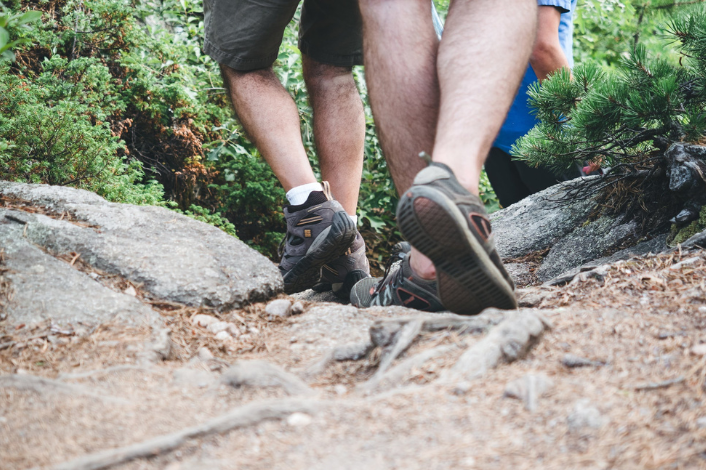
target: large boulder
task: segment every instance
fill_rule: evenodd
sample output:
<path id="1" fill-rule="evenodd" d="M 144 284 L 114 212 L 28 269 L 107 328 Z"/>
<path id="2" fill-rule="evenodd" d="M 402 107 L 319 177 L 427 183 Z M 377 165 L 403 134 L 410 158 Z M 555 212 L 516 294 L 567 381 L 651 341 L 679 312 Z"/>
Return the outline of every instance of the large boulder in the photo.
<path id="1" fill-rule="evenodd" d="M 127 323 L 144 322 L 151 325 L 159 322 L 159 315 L 132 296 L 111 290 L 87 275 L 75 269 L 68 263 L 57 259 L 29 242 L 23 237 L 24 231 L 23 226 L 13 222 L 5 216 L 14 212 L 0 209 L 0 246 L 2 262 L 0 266 L 0 275 L 10 282 L 5 292 L 0 292 L 0 313 L 7 315 L 11 324 L 25 323 L 29 324 L 50 319 L 55 323 L 64 324 L 81 322 L 85 324 L 96 324 L 114 320 L 121 320 Z"/>
<path id="2" fill-rule="evenodd" d="M 491 215 L 496 244 L 500 257 L 507 261 L 549 250 L 534 273 L 538 281 L 546 281 L 578 270 L 587 263 L 594 264 L 601 260 L 613 260 L 612 254 L 621 249 L 619 258 L 623 259 L 633 254 L 645 254 L 649 251 L 658 253 L 666 248 L 665 237 L 657 235 L 653 240 L 644 242 L 632 249 L 640 240 L 636 224 L 605 216 L 592 221 L 588 218 L 596 203 L 589 197 L 574 197 L 576 185 L 587 183 L 585 179 L 562 183 L 530 196 L 521 201 Z M 509 263 L 508 267 L 519 286 L 528 282 L 516 274 L 529 269 L 529 265 L 521 263 Z"/>
<path id="3" fill-rule="evenodd" d="M 58 255 L 74 252 L 96 269 L 121 276 L 139 286 L 152 297 L 193 306 L 210 306 L 218 309 L 237 308 L 254 301 L 266 300 L 281 292 L 283 285 L 281 275 L 274 264 L 239 240 L 214 227 L 163 208 L 111 203 L 88 191 L 52 186 L 0 182 L 0 195 L 11 201 L 18 200 L 2 215 L 7 237 L 16 238 L 19 232 L 28 245 L 21 249 L 39 248 L 51 254 Z M 29 204 L 31 211 L 21 209 L 21 203 Z M 68 221 L 62 214 L 70 214 L 72 220 Z"/>
<path id="4" fill-rule="evenodd" d="M 499 255 L 504 259 L 520 257 L 543 250 L 551 246 L 557 241 L 574 230 L 587 219 L 593 207 L 591 200 L 586 198 L 580 199 L 571 199 L 569 192 L 576 187 L 577 181 L 570 181 L 553 186 L 526 198 L 502 210 L 496 212 L 491 215 L 491 220 L 496 244 Z"/>

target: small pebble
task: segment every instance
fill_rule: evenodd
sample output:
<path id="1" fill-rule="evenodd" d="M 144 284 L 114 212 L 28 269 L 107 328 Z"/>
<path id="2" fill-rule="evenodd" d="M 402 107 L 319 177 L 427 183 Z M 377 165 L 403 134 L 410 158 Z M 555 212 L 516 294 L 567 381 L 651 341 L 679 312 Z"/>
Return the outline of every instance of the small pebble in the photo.
<path id="1" fill-rule="evenodd" d="M 334 390 L 337 395 L 343 395 L 347 393 L 347 387 L 341 384 L 337 384 L 336 386 L 335 384 Z"/>
<path id="2" fill-rule="evenodd" d="M 312 417 L 307 414 L 299 412 L 295 412 L 288 417 L 287 420 L 288 425 L 295 427 L 303 427 L 309 425 L 312 421 Z"/>
<path id="3" fill-rule="evenodd" d="M 454 387 L 452 391 L 455 395 L 463 395 L 467 393 L 472 387 L 472 386 L 471 382 L 467 381 L 459 381 Z"/>
<path id="4" fill-rule="evenodd" d="M 227 331 L 227 330 L 232 327 L 230 326 L 235 327 L 235 325 L 231 323 L 222 321 L 218 321 L 210 324 L 207 326 L 207 330 L 212 333 L 216 334 L 223 331 Z"/>
<path id="5" fill-rule="evenodd" d="M 273 316 L 282 318 L 290 316 L 292 313 L 292 304 L 290 300 L 284 299 L 276 299 L 271 302 L 266 306 L 265 310 L 268 314 Z"/>
<path id="6" fill-rule="evenodd" d="M 702 356 L 706 355 L 706 344 L 700 344 L 693 346 L 691 350 L 691 353 L 695 355 Z"/>
<path id="7" fill-rule="evenodd" d="M 201 347 L 198 352 L 198 356 L 202 361 L 206 361 L 214 358 L 214 356 L 210 350 L 206 347 Z"/>
<path id="8" fill-rule="evenodd" d="M 706 428 L 706 416 L 702 417 L 701 417 L 696 420 L 696 424 L 698 428 L 702 429 Z"/>
<path id="9" fill-rule="evenodd" d="M 96 280 L 100 277 L 97 273 L 93 272 L 92 272 L 88 274 L 92 279 Z"/>
<path id="10" fill-rule="evenodd" d="M 304 306 L 301 301 L 296 301 L 292 306 L 292 314 L 294 315 L 298 315 L 304 312 Z"/>
<path id="11" fill-rule="evenodd" d="M 248 327 L 248 333 L 250 333 L 252 335 L 257 335 L 261 332 L 258 331 L 260 330 L 255 327 Z"/>
<path id="12" fill-rule="evenodd" d="M 553 384 L 551 380 L 544 374 L 526 374 L 526 375 L 510 382 L 506 384 L 504 396 L 518 399 L 523 401 L 527 410 L 531 412 L 536 410 L 538 398 L 542 397 Z"/>
<path id="13" fill-rule="evenodd" d="M 219 321 L 218 318 L 209 315 L 201 314 L 196 314 L 191 320 L 192 324 L 203 327 L 207 327 L 211 324 Z"/>
<path id="14" fill-rule="evenodd" d="M 135 288 L 132 286 L 130 286 L 124 290 L 123 293 L 127 295 L 129 295 L 135 297 L 137 296 L 137 292 Z"/>
<path id="15" fill-rule="evenodd" d="M 215 339 L 219 340 L 220 341 L 229 341 L 233 340 L 233 338 L 229 333 L 225 331 L 221 331 L 215 335 Z"/>
<path id="16" fill-rule="evenodd" d="M 582 399 L 575 402 L 572 413 L 567 418 L 567 422 L 568 426 L 571 431 L 577 431 L 583 428 L 599 428 L 604 424 L 604 419 L 598 409 L 587 399 Z"/>
<path id="17" fill-rule="evenodd" d="M 228 323 L 228 326 L 226 330 L 229 334 L 235 338 L 239 337 L 241 334 L 241 332 L 238 326 L 233 323 Z"/>

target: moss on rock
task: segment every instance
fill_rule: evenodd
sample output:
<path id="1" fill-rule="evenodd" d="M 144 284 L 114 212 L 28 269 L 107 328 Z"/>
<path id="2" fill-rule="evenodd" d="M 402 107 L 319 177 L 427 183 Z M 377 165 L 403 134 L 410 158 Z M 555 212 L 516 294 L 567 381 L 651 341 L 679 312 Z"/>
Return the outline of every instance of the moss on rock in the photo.
<path id="1" fill-rule="evenodd" d="M 699 218 L 688 225 L 680 229 L 677 228 L 676 224 L 672 225 L 668 244 L 671 246 L 675 246 L 682 243 L 694 235 L 706 229 L 706 206 L 703 206 L 700 211 Z"/>

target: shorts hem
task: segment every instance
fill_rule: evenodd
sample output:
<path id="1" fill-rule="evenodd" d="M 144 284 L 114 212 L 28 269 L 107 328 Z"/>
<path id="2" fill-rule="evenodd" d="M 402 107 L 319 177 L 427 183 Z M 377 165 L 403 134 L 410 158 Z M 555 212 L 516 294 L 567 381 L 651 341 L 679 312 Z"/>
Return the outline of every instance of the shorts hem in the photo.
<path id="1" fill-rule="evenodd" d="M 214 60 L 219 63 L 227 66 L 237 71 L 241 71 L 243 72 L 266 68 L 271 66 L 277 58 L 277 54 L 272 55 L 260 58 L 247 59 L 241 58 L 223 51 L 214 46 L 208 39 L 204 39 L 204 52 Z"/>
<path id="2" fill-rule="evenodd" d="M 363 53 L 345 55 L 333 54 L 318 51 L 308 43 L 300 38 L 298 46 L 302 54 L 305 54 L 311 58 L 321 63 L 334 66 L 345 67 L 351 67 L 359 65 L 363 65 Z"/>

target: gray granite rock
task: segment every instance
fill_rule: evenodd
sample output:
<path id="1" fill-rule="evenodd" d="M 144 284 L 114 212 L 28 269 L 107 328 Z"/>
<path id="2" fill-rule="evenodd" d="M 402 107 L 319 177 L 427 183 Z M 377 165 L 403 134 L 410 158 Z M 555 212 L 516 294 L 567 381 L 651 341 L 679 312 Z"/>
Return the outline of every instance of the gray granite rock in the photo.
<path id="1" fill-rule="evenodd" d="M 666 242 L 667 234 L 663 234 L 637 244 L 619 251 L 609 256 L 593 259 L 586 263 L 563 272 L 545 283 L 550 286 L 555 285 L 561 285 L 571 281 L 575 276 L 581 272 L 587 271 L 599 266 L 609 265 L 622 260 L 626 260 L 633 256 L 642 256 L 651 253 L 655 254 L 663 252 L 669 249 Z"/>
<path id="2" fill-rule="evenodd" d="M 110 290 L 87 275 L 75 269 L 65 262 L 57 259 L 30 243 L 23 236 L 25 227 L 4 217 L 12 211 L 0 210 L 0 247 L 4 252 L 3 267 L 8 270 L 3 274 L 10 282 L 11 294 L 5 304 L 5 311 L 11 324 L 31 323 L 50 319 L 54 322 L 61 324 L 81 322 L 85 324 L 97 324 L 116 319 L 129 323 L 138 323 L 143 322 L 152 326 L 160 323 L 160 316 L 150 308 L 144 305 L 134 297 Z"/>
<path id="3" fill-rule="evenodd" d="M 28 242 L 54 253 L 78 252 L 82 259 L 98 269 L 125 277 L 157 298 L 183 303 L 192 306 L 210 306 L 219 309 L 236 308 L 253 301 L 267 300 L 282 291 L 282 278 L 276 267 L 270 261 L 237 239 L 214 227 L 163 208 L 110 203 L 90 192 L 69 188 L 50 186 L 0 182 L 0 195 L 14 197 L 59 213 L 67 212 L 86 224 L 80 225 L 38 214 L 14 211 L 13 223 L 23 227 Z"/>
<path id="4" fill-rule="evenodd" d="M 554 245 L 540 267 L 536 272 L 539 281 L 546 281 L 573 268 L 578 267 L 589 261 L 599 258 L 609 250 L 621 245 L 625 240 L 635 236 L 636 225 L 634 223 L 616 224 L 614 220 L 607 217 L 603 217 L 585 226 L 579 227 L 563 238 Z"/>
<path id="5" fill-rule="evenodd" d="M 493 231 L 498 252 L 503 259 L 520 257 L 538 251 L 545 249 L 567 234 L 572 232 L 587 218 L 592 207 L 592 201 L 586 198 L 578 200 L 560 201 L 567 196 L 567 192 L 578 182 L 568 181 L 551 187 L 510 206 L 491 215 Z"/>

